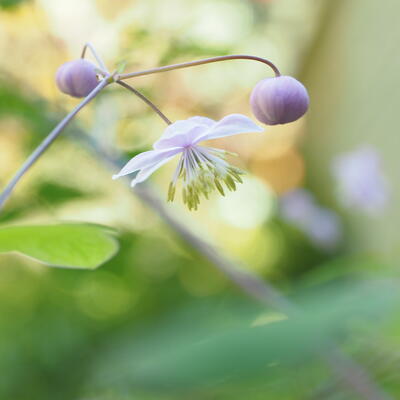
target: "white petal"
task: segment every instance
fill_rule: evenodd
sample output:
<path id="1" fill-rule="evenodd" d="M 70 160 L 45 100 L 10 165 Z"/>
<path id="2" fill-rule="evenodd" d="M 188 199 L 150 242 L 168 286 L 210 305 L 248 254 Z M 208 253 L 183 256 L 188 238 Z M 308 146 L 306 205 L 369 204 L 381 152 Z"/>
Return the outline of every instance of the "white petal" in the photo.
<path id="1" fill-rule="evenodd" d="M 171 159 L 175 155 L 182 151 L 182 148 L 178 147 L 173 148 L 169 148 L 165 150 L 153 150 L 141 153 L 133 158 L 123 167 L 119 173 L 113 176 L 113 179 L 116 179 L 120 177 L 134 172 L 140 169 L 149 168 L 162 161 Z"/>
<path id="2" fill-rule="evenodd" d="M 176 122 L 168 126 L 159 140 L 154 143 L 153 148 L 158 150 L 173 147 L 181 147 L 187 146 L 197 139 L 198 136 L 202 135 L 212 126 L 216 124 L 216 122 L 208 118 L 195 116 L 185 120 L 176 121 Z"/>
<path id="3" fill-rule="evenodd" d="M 171 156 L 157 163 L 152 166 L 141 169 L 134 179 L 133 179 L 131 183 L 131 187 L 134 187 L 135 185 L 144 181 L 149 177 L 158 169 L 173 158 L 173 156 Z"/>
<path id="4" fill-rule="evenodd" d="M 197 137 L 196 143 L 200 141 L 230 136 L 238 134 L 253 132 L 263 132 L 264 129 L 255 124 L 251 119 L 243 115 L 239 114 L 232 114 L 225 117 L 212 127 L 203 135 Z"/>

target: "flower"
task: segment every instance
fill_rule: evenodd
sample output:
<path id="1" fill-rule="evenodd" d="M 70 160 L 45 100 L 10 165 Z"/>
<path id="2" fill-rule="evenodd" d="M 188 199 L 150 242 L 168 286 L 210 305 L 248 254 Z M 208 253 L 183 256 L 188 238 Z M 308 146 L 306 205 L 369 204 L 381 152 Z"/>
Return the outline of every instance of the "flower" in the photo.
<path id="1" fill-rule="evenodd" d="M 351 152 L 339 156 L 334 159 L 332 165 L 332 171 L 338 185 L 338 198 L 345 207 L 356 208 L 368 214 L 375 214 L 383 209 L 387 202 L 388 198 L 388 190 L 387 183 L 381 169 L 381 163 L 380 156 L 373 147 L 367 146 L 363 146 Z"/>
<path id="2" fill-rule="evenodd" d="M 332 250 L 336 249 L 342 237 L 342 226 L 338 216 L 331 210 L 322 207 L 316 206 L 313 214 L 305 231 L 311 241 L 319 247 L 325 250 Z"/>
<path id="3" fill-rule="evenodd" d="M 305 234 L 314 245 L 324 250 L 333 250 L 337 247 L 341 240 L 342 234 L 342 225 L 337 215 L 332 211 L 316 204 L 313 195 L 304 189 L 296 189 L 284 195 L 280 200 L 280 214 L 283 220 L 295 226 Z"/>
<path id="4" fill-rule="evenodd" d="M 264 79 L 258 83 L 252 92 L 250 101 L 253 112 L 258 120 L 268 125 L 284 124 L 295 121 L 305 114 L 308 109 L 309 103 L 309 95 L 304 85 L 294 78 L 289 76 L 279 76 L 277 77 Z"/>
<path id="5" fill-rule="evenodd" d="M 283 219 L 288 222 L 292 224 L 297 226 L 303 230 L 308 226 L 314 212 L 316 206 L 312 194 L 304 189 L 297 189 L 289 192 L 284 195 L 280 198 L 280 213 Z"/>
<path id="6" fill-rule="evenodd" d="M 241 175 L 242 171 L 225 161 L 225 156 L 230 153 L 223 150 L 199 145 L 202 141 L 230 136 L 243 133 L 254 132 L 262 132 L 263 130 L 245 116 L 238 114 L 233 114 L 225 117 L 218 122 L 208 118 L 198 116 L 176 122 L 168 126 L 159 140 L 154 143 L 153 150 L 141 153 L 130 160 L 113 179 L 138 171 L 132 182 L 132 186 L 144 181 L 154 172 L 178 154 L 182 154 L 169 187 L 168 196 L 168 201 L 174 201 L 177 181 L 181 178 L 183 182 L 183 200 L 190 210 L 197 209 L 201 195 L 207 198 L 210 193 L 216 189 L 224 196 L 223 182 L 229 190 L 236 190 L 236 183 L 242 183 Z"/>
<path id="7" fill-rule="evenodd" d="M 86 97 L 98 84 L 97 76 L 94 64 L 84 59 L 80 59 L 68 62 L 61 65 L 57 71 L 56 76 L 56 82 L 59 89 L 64 93 L 79 98 Z"/>

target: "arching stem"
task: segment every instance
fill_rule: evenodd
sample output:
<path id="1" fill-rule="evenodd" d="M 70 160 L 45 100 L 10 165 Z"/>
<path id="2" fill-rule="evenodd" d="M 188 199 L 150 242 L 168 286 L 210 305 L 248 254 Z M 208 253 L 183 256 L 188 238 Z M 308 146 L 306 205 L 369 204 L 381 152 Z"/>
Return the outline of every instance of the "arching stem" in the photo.
<path id="1" fill-rule="evenodd" d="M 215 57 L 194 61 L 160 67 L 131 73 L 121 74 L 116 77 L 117 80 L 123 80 L 135 77 L 148 75 L 156 73 L 165 72 L 185 68 L 223 61 L 244 59 L 242 60 L 252 60 L 260 62 L 265 64 L 269 66 L 274 72 L 277 77 L 281 75 L 281 74 L 277 67 L 270 61 L 266 59 L 260 57 L 248 55 L 228 55 L 226 56 L 221 56 Z"/>
<path id="2" fill-rule="evenodd" d="M 89 42 L 85 44 L 82 50 L 81 57 L 83 59 L 85 58 L 86 50 L 89 49 L 99 65 L 101 69 L 101 71 L 104 75 L 109 74 L 109 72 L 106 65 L 105 64 L 102 59 L 97 52 L 94 47 L 90 42 Z"/>

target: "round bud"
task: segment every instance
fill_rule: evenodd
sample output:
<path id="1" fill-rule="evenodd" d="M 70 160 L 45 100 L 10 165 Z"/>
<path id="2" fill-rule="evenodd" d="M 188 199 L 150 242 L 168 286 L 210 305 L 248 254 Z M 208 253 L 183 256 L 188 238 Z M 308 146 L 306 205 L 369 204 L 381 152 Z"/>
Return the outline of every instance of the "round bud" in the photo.
<path id="1" fill-rule="evenodd" d="M 79 59 L 73 61 L 67 62 L 60 66 L 56 74 L 56 82 L 58 87 L 62 92 L 78 98 L 86 97 L 98 84 L 97 76 L 94 64 L 84 59 Z"/>
<path id="2" fill-rule="evenodd" d="M 280 77 L 268 78 L 260 81 L 253 90 L 250 101 L 253 113 L 258 120 L 268 125 L 272 125 L 283 124 L 295 121 L 305 114 L 309 105 L 309 98 L 307 90 L 302 83 L 290 76 L 278 76 Z"/>

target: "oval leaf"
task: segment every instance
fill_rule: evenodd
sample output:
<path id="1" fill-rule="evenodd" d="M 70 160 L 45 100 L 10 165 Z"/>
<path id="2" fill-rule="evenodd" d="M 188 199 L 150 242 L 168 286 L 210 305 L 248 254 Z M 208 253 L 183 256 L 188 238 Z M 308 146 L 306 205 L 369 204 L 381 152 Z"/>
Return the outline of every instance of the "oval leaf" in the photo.
<path id="1" fill-rule="evenodd" d="M 55 224 L 49 225 L 15 226 L 0 228 L 0 253 L 15 252 L 32 258 L 42 263 L 53 266 L 69 268 L 90 269 L 94 269 L 109 260 L 117 251 L 119 246 L 110 229 L 98 225 L 84 224 Z"/>

